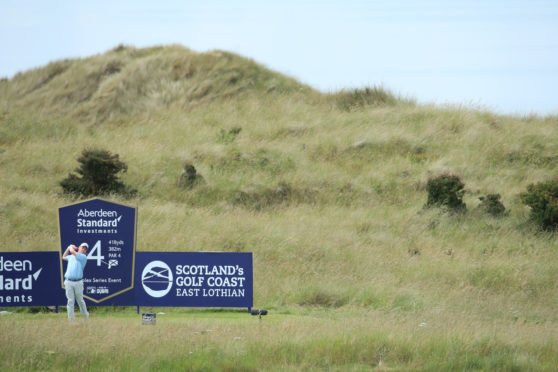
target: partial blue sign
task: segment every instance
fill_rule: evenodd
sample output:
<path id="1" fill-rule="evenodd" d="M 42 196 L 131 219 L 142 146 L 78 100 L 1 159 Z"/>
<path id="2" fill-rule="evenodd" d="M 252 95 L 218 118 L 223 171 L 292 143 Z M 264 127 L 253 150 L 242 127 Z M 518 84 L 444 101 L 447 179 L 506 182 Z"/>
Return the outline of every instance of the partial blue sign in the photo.
<path id="1" fill-rule="evenodd" d="M 136 252 L 136 269 L 137 273 L 135 281 L 136 302 L 138 306 L 187 307 L 244 307 L 251 308 L 253 304 L 253 280 L 252 253 L 187 252 Z"/>
<path id="2" fill-rule="evenodd" d="M 27 306 L 51 306 L 62 304 L 66 302 L 64 291 L 59 287 L 60 263 L 61 255 L 57 252 L 0 252 L 0 307 Z"/>
<path id="3" fill-rule="evenodd" d="M 134 268 L 136 236 L 137 208 L 127 206 L 110 202 L 100 199 L 93 199 L 87 201 L 59 208 L 59 223 L 61 247 L 63 253 L 70 244 L 78 246 L 82 243 L 87 243 L 89 247 L 87 254 L 88 260 L 84 272 L 84 297 L 97 305 L 132 289 L 134 285 Z M 65 260 L 60 268 L 60 282 L 63 287 L 63 276 L 67 264 Z"/>

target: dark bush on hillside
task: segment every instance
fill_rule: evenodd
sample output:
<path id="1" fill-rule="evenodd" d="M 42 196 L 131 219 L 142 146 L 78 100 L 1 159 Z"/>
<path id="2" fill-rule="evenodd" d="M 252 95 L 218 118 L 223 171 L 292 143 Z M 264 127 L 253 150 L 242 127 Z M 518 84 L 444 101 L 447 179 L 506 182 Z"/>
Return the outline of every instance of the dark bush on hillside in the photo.
<path id="1" fill-rule="evenodd" d="M 453 211 L 462 211 L 466 209 L 466 206 L 462 200 L 464 193 L 464 184 L 457 175 L 444 174 L 428 180 L 426 187 L 428 193 L 428 197 L 426 207 L 446 207 Z"/>
<path id="2" fill-rule="evenodd" d="M 529 185 L 526 192 L 521 193 L 520 196 L 522 202 L 531 208 L 531 220 L 544 230 L 556 230 L 558 227 L 558 177 L 556 177 L 549 181 Z"/>
<path id="3" fill-rule="evenodd" d="M 96 149 L 85 149 L 77 160 L 80 164 L 79 168 L 75 169 L 76 174 L 71 174 L 65 179 L 60 182 L 64 193 L 87 197 L 88 196 L 100 195 L 112 193 L 118 193 L 124 195 L 131 195 L 137 191 L 129 188 L 120 181 L 118 177 L 118 173 L 127 171 L 127 165 L 119 160 L 119 155 L 110 153 L 109 151 Z"/>
<path id="4" fill-rule="evenodd" d="M 502 217 L 505 213 L 505 207 L 500 200 L 501 197 L 500 194 L 487 194 L 489 195 L 479 197 L 481 203 L 478 207 L 479 210 L 483 212 L 495 217 Z"/>
<path id="5" fill-rule="evenodd" d="M 178 182 L 178 186 L 183 188 L 190 189 L 197 185 L 204 183 L 204 177 L 199 174 L 194 166 L 190 162 L 185 162 L 183 171 L 181 174 Z"/>

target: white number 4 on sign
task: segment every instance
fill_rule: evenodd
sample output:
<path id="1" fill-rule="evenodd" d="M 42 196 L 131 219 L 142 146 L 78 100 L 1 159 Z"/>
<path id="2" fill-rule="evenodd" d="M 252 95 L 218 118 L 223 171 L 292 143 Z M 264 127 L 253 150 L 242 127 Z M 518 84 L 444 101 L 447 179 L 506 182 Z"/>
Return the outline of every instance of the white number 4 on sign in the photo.
<path id="1" fill-rule="evenodd" d="M 96 260 L 97 262 L 97 266 L 101 266 L 105 257 L 101 254 L 101 242 L 99 239 L 88 254 L 87 257 L 88 260 Z"/>

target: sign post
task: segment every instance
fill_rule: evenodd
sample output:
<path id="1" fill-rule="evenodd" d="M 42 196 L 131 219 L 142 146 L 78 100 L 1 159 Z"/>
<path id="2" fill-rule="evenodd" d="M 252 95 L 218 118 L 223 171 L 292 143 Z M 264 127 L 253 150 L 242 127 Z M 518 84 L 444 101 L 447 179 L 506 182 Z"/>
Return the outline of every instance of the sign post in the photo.
<path id="1" fill-rule="evenodd" d="M 83 242 L 89 245 L 87 256 L 88 262 L 84 271 L 84 297 L 97 304 L 101 303 L 133 289 L 135 261 L 137 212 L 136 208 L 110 202 L 100 199 L 94 199 L 87 201 L 59 208 L 59 222 L 61 249 L 62 253 L 68 245 L 73 244 L 77 246 Z M 60 265 L 60 279 L 63 287 L 63 274 L 65 270 L 66 263 Z"/>

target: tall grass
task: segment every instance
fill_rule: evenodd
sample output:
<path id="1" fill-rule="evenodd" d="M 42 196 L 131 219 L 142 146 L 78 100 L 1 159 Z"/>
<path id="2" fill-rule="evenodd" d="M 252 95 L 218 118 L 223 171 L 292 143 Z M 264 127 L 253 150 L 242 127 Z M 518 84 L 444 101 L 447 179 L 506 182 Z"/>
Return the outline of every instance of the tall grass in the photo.
<path id="1" fill-rule="evenodd" d="M 64 314 L 20 314 L 3 316 L 0 320 L 1 366 L 4 371 L 59 370 L 69 369 L 139 371 L 161 370 L 165 371 L 184 370 L 202 371 L 317 370 L 438 370 L 513 370 L 552 371 L 557 361 L 556 345 L 550 332 L 537 332 L 529 325 L 519 325 L 511 329 L 500 324 L 485 329 L 465 314 L 449 335 L 438 323 L 444 319 L 409 316 L 377 311 L 362 311 L 327 312 L 314 310 L 289 314 L 275 314 L 262 320 L 240 313 L 222 316 L 218 313 L 192 312 L 180 311 L 171 315 L 158 315 L 156 326 L 141 325 L 141 317 L 127 312 L 114 315 L 101 314 L 92 317 L 88 325 L 69 326 Z"/>

